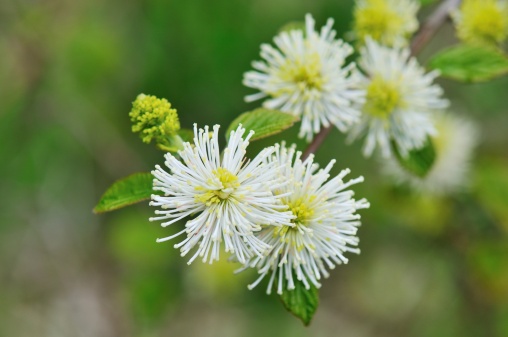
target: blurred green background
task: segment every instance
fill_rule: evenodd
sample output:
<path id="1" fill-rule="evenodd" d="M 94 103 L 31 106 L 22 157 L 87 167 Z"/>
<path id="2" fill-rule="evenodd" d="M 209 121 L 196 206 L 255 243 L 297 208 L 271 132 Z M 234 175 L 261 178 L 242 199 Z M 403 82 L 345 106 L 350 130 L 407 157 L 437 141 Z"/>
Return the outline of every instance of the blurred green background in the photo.
<path id="1" fill-rule="evenodd" d="M 285 311 L 275 296 L 266 296 L 263 285 L 250 292 L 245 286 L 254 279 L 254 274 L 231 275 L 236 266 L 223 262 L 211 267 L 197 262 L 189 267 L 170 243 L 155 244 L 155 239 L 172 232 L 148 221 L 153 212 L 146 203 L 104 215 L 93 215 L 91 210 L 110 183 L 133 172 L 148 171 L 163 160 L 161 151 L 143 143 L 130 130 L 128 114 L 133 99 L 141 92 L 167 98 L 178 110 L 183 127 L 220 123 L 225 128 L 237 114 L 255 108 L 257 103 L 245 104 L 242 97 L 253 92 L 241 85 L 242 73 L 250 69 L 250 62 L 259 58 L 259 44 L 270 41 L 281 26 L 312 12 L 320 27 L 329 16 L 335 18 L 335 28 L 342 36 L 351 26 L 352 1 L 326 0 L 171 1 L 155 0 L 124 1 L 10 0 L 0 2 L 0 170 L 0 336 L 263 336 L 508 336 L 508 105 L 506 101 L 507 77 L 484 84 L 467 85 L 441 80 L 454 110 L 479 122 L 483 137 L 472 169 L 470 192 L 451 198 L 418 197 L 406 189 L 394 187 L 380 175 L 378 161 L 361 157 L 359 144 L 344 146 L 344 137 L 335 129 L 317 154 L 317 161 L 323 165 L 337 157 L 335 172 L 350 166 L 353 177 L 364 175 L 367 181 L 355 188 L 358 197 L 366 197 L 373 206 L 362 212 L 363 224 L 359 232 L 362 255 L 350 257 L 350 264 L 336 268 L 320 290 L 321 305 L 309 329 Z M 435 51 L 454 42 L 453 29 L 448 23 L 420 55 L 423 62 Z M 278 136 L 252 144 L 252 152 L 282 139 L 297 143 L 302 150 L 304 143 L 296 138 L 296 128 Z M 420 11 L 423 18 L 433 7 Z"/>

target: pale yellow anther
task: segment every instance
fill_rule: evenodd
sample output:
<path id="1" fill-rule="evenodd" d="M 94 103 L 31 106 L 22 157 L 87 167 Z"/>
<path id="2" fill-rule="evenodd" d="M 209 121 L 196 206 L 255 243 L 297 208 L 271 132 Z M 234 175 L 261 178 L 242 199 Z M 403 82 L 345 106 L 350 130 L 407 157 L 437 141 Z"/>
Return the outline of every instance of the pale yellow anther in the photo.
<path id="1" fill-rule="evenodd" d="M 305 224 L 306 220 L 314 214 L 314 209 L 310 208 L 308 204 L 311 200 L 304 200 L 300 198 L 294 201 L 290 202 L 289 201 L 289 206 L 292 213 L 297 217 L 294 219 L 294 223 Z"/>
<path id="2" fill-rule="evenodd" d="M 195 200 L 203 203 L 207 206 L 210 206 L 214 203 L 219 203 L 224 200 L 227 200 L 229 197 L 240 185 L 238 181 L 238 177 L 226 169 L 224 168 L 218 168 L 212 172 L 214 175 L 220 182 L 222 186 L 218 189 L 214 190 L 207 190 L 204 194 L 195 195 Z M 202 186 L 196 186 L 194 189 L 198 191 L 206 190 L 206 188 Z M 207 183 L 211 184 L 214 182 L 210 178 Z"/>
<path id="3" fill-rule="evenodd" d="M 304 55 L 298 59 L 286 59 L 285 63 L 278 69 L 278 77 L 288 82 L 296 83 L 300 91 L 304 92 L 308 92 L 314 89 L 321 91 L 324 81 L 321 70 L 322 66 L 319 54 L 315 53 Z M 282 90 L 272 93 L 272 96 L 277 97 L 287 92 Z"/>
<path id="4" fill-rule="evenodd" d="M 397 84 L 385 80 L 378 76 L 373 78 L 367 88 L 367 92 L 366 101 L 364 105 L 363 111 L 374 117 L 381 118 L 388 118 L 394 110 L 394 109 L 402 104 Z"/>

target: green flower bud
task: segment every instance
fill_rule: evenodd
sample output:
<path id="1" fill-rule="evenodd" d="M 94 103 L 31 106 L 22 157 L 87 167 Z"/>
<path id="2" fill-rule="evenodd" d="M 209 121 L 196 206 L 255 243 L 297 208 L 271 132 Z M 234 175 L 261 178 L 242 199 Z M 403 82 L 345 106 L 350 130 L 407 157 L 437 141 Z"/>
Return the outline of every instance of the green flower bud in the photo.
<path id="1" fill-rule="evenodd" d="M 168 137 L 176 134 L 180 130 L 180 125 L 176 109 L 171 109 L 171 104 L 164 98 L 160 99 L 155 96 L 140 94 L 133 103 L 133 107 L 129 114 L 130 117 L 133 124 L 132 129 L 133 132 L 139 132 L 143 142 L 150 143 L 154 138 L 157 144 L 163 144 L 167 142 Z"/>

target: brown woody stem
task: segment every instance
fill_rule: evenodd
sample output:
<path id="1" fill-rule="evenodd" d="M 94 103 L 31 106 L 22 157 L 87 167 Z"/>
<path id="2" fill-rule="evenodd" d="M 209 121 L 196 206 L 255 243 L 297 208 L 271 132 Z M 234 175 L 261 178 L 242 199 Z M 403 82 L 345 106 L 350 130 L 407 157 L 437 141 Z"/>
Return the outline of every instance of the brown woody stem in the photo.
<path id="1" fill-rule="evenodd" d="M 413 39 L 411 45 L 411 51 L 412 55 L 417 55 L 421 50 L 429 41 L 436 33 L 439 29 L 446 21 L 451 11 L 458 7 L 461 1 L 462 0 L 444 0 L 436 9 L 427 19 Z"/>
<path id="2" fill-rule="evenodd" d="M 302 161 L 306 159 L 310 154 L 315 153 L 329 133 L 333 127 L 333 125 L 331 125 L 327 127 L 322 129 L 316 136 L 306 149 L 302 156 Z"/>

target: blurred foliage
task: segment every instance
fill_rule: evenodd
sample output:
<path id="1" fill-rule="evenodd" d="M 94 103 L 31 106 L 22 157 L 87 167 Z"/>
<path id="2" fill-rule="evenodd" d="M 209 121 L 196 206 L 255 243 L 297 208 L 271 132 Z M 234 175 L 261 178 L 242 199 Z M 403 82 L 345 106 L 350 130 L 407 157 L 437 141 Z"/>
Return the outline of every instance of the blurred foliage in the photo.
<path id="1" fill-rule="evenodd" d="M 508 199 L 508 164 L 507 160 L 491 159 L 480 162 L 476 171 L 475 181 L 475 191 L 480 202 L 492 215 L 496 220 L 504 229 L 508 234 L 508 208 L 505 206 Z"/>
<path id="2" fill-rule="evenodd" d="M 275 296 L 267 296 L 262 285 L 249 292 L 245 286 L 256 278 L 255 272 L 232 275 L 235 265 L 226 262 L 211 266 L 198 263 L 188 266 L 171 242 L 156 244 L 155 239 L 173 234 L 182 223 L 163 228 L 147 220 L 154 212 L 145 204 L 97 217 L 91 211 L 103 192 L 116 180 L 135 172 L 146 171 L 163 162 L 162 151 L 143 143 L 131 132 L 128 114 L 133 100 L 141 92 L 167 98 L 178 111 L 182 126 L 222 124 L 222 131 L 242 112 L 255 109 L 258 103 L 246 104 L 242 97 L 252 92 L 241 85 L 242 75 L 258 57 L 260 43 L 268 42 L 285 23 L 302 20 L 305 13 L 312 12 L 319 26 L 332 16 L 340 37 L 351 27 L 351 1 L 264 1 L 169 1 L 157 0 L 117 1 L 21 0 L 0 2 L 0 146 L 2 186 L 0 193 L 0 336 L 258 336 L 262 334 L 285 336 L 320 336 L 340 334 L 344 336 L 507 336 L 508 308 L 508 215 L 506 208 L 508 185 L 508 132 L 508 108 L 505 97 L 508 79 L 504 77 L 482 84 L 462 84 L 446 80 L 440 82 L 452 102 L 453 109 L 480 122 L 483 139 L 473 166 L 471 193 L 451 198 L 434 198 L 415 195 L 402 187 L 393 187 L 381 177 L 376 160 L 362 158 L 359 144 L 345 145 L 344 136 L 334 129 L 315 157 L 322 167 L 334 157 L 338 161 L 331 174 L 350 166 L 354 176 L 363 175 L 367 181 L 354 191 L 371 202 L 371 208 L 362 212 L 362 227 L 359 232 L 361 255 L 352 257 L 349 265 L 335 269 L 320 291 L 320 306 L 309 329 L 288 314 Z M 250 144 L 249 154 L 284 138 L 303 149 L 306 143 L 298 139 L 296 127 Z M 456 42 L 450 25 L 444 27 L 423 53 L 426 57 Z"/>

